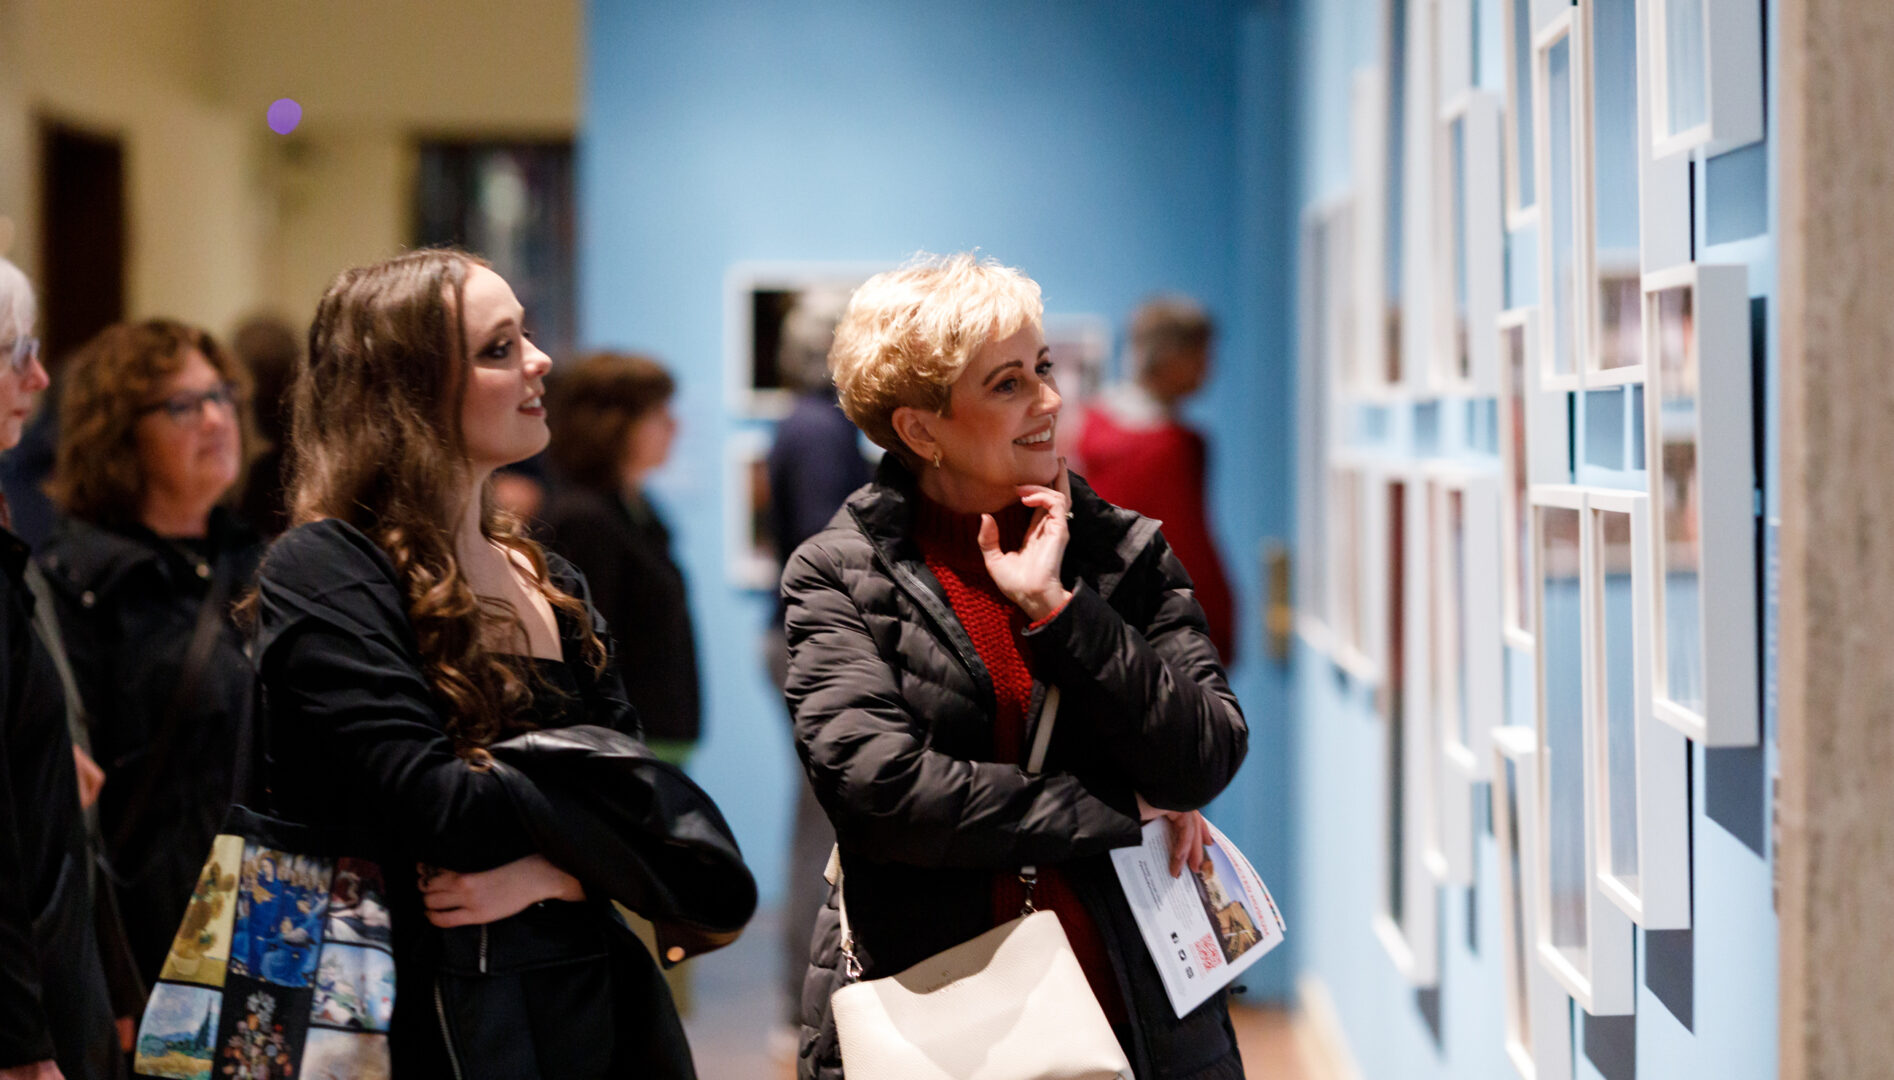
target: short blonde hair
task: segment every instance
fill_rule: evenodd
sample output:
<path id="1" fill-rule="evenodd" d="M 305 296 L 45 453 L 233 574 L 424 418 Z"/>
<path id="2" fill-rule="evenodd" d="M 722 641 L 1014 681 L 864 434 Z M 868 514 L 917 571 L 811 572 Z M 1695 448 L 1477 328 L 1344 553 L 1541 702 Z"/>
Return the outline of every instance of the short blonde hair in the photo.
<path id="1" fill-rule="evenodd" d="M 1019 271 L 968 252 L 945 256 L 921 255 L 902 268 L 873 276 L 855 291 L 836 333 L 828 364 L 845 414 L 876 444 L 911 459 L 912 455 L 893 428 L 892 414 L 903 405 L 946 412 L 951 388 L 979 348 L 1042 322 L 1043 303 L 1039 286 Z"/>

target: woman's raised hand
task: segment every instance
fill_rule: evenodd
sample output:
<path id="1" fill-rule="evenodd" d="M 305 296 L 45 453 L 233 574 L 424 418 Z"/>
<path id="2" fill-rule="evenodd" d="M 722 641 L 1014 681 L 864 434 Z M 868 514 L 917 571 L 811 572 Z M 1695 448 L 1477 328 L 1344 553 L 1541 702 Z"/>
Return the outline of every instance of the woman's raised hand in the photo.
<path id="1" fill-rule="evenodd" d="M 422 865 L 417 867 L 427 920 L 439 927 L 487 924 L 512 915 L 540 901 L 551 899 L 578 901 L 586 897 L 581 883 L 537 853 L 487 871 L 466 874 Z"/>
<path id="2" fill-rule="evenodd" d="M 998 588 L 1035 623 L 1059 611 L 1072 595 L 1061 583 L 1060 571 L 1069 535 L 1071 493 L 1065 461 L 1061 457 L 1054 487 L 1019 485 L 1020 503 L 1036 508 L 1021 548 L 1011 553 L 1000 549 L 998 526 L 991 514 L 983 514 L 977 539 L 989 573 Z"/>

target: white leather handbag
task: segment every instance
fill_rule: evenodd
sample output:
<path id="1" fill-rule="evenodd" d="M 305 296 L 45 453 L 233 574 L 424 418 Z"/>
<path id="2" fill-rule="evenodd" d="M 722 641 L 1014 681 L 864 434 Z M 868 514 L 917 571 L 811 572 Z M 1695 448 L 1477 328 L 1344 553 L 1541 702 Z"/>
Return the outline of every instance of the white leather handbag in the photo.
<path id="1" fill-rule="evenodd" d="M 1032 909 L 1035 867 L 1020 870 L 1028 895 L 1020 917 L 937 954 L 895 975 L 861 981 L 844 897 L 839 904 L 846 984 L 832 994 L 831 1007 L 837 1028 L 843 1067 L 850 1080 L 1132 1080 L 1131 1068 L 1090 987 L 1055 913 Z M 1049 688 L 1026 771 L 1036 774 L 1043 762 L 1059 700 L 1057 688 Z M 839 849 L 832 853 L 827 878 L 842 892 Z"/>

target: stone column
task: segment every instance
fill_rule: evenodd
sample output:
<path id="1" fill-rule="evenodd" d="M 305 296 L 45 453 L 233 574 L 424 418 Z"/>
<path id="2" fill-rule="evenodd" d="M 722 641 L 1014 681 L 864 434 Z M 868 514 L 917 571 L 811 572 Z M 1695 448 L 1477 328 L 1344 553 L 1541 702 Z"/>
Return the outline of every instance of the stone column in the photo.
<path id="1" fill-rule="evenodd" d="M 1774 134 L 1780 146 L 1781 506 L 1779 661 L 1781 781 L 1779 811 L 1781 1076 L 1787 1080 L 1884 1076 L 1894 1061 L 1894 4 L 1886 0 L 1782 0 L 1780 12 L 1780 113 Z"/>

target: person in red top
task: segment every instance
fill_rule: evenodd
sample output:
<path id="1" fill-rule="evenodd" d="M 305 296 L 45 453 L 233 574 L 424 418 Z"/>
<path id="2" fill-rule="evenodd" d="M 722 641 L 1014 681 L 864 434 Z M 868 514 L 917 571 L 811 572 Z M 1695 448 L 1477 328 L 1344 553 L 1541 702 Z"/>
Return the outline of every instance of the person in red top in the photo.
<path id="1" fill-rule="evenodd" d="M 1134 312 L 1129 332 L 1129 351 L 1135 379 L 1106 391 L 1086 413 L 1074 452 L 1076 467 L 1104 499 L 1162 522 L 1165 536 L 1192 579 L 1213 640 L 1227 665 L 1235 659 L 1234 603 L 1207 517 L 1206 490 L 1208 451 L 1205 439 L 1177 416 L 1182 403 L 1200 390 L 1208 375 L 1215 326 L 1204 308 L 1186 297 L 1162 296 L 1147 301 Z"/>

